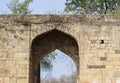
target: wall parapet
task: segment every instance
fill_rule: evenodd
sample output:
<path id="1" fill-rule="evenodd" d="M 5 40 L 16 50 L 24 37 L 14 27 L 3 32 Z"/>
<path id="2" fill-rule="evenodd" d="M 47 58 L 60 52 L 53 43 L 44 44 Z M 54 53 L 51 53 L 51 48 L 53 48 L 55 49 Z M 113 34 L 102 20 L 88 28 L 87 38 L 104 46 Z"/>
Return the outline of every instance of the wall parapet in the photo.
<path id="1" fill-rule="evenodd" d="M 51 23 L 78 23 L 90 25 L 97 26 L 103 26 L 101 25 L 108 26 L 120 26 L 120 18 L 114 15 L 92 15 L 88 14 L 72 15 L 57 15 L 51 14 L 48 14 L 44 15 L 0 15 L 0 28 L 4 27 L 8 24 L 21 24 L 25 25 L 30 23 L 35 24 Z"/>

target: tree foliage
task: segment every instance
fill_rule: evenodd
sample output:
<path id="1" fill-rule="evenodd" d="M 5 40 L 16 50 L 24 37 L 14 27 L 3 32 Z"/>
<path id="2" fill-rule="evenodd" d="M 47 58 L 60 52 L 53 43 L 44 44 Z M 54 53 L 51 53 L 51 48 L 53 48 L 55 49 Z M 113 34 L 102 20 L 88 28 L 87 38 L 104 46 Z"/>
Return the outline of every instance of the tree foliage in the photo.
<path id="1" fill-rule="evenodd" d="M 32 1 L 33 0 L 24 0 L 24 2 L 20 2 L 19 0 L 12 0 L 8 5 L 8 7 L 13 14 L 27 14 L 32 12 L 28 9 L 29 5 Z"/>
<path id="2" fill-rule="evenodd" d="M 42 58 L 44 59 L 40 60 L 40 65 L 41 69 L 45 71 L 48 70 L 52 70 L 53 64 L 54 59 L 55 61 L 55 56 L 58 54 L 54 51 L 52 52 L 45 57 Z"/>
<path id="3" fill-rule="evenodd" d="M 107 14 L 105 13 L 110 14 L 118 13 L 118 9 L 120 8 L 120 0 L 66 0 L 66 3 L 65 12 L 80 13 L 87 13 L 91 14 L 95 13 L 102 14 Z"/>

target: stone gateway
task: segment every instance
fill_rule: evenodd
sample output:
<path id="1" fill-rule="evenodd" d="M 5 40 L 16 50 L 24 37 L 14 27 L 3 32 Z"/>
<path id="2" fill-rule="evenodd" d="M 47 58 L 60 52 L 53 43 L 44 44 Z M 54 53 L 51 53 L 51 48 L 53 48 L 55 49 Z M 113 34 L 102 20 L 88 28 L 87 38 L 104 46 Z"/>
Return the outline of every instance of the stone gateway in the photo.
<path id="1" fill-rule="evenodd" d="M 77 70 L 77 83 L 120 83 L 120 18 L 116 16 L 110 15 L 87 15 L 81 14 L 83 15 L 0 15 L 0 83 L 40 83 L 40 70 L 39 68 L 40 60 L 49 53 L 55 50 L 56 49 L 58 49 L 62 51 L 72 58 L 76 64 Z"/>

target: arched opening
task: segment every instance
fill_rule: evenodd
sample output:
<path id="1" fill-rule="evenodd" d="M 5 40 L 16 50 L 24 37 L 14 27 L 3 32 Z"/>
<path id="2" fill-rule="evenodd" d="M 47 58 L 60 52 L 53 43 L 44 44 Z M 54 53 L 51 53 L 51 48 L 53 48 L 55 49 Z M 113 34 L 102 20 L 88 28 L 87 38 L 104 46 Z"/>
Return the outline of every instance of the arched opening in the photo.
<path id="1" fill-rule="evenodd" d="M 32 42 L 31 49 L 30 66 L 30 77 L 31 81 L 29 82 L 36 83 L 40 83 L 40 72 L 37 70 L 40 70 L 40 65 L 39 67 L 40 63 L 39 65 L 41 59 L 48 54 L 57 49 L 58 49 L 65 53 L 71 57 L 75 63 L 77 67 L 77 70 L 80 70 L 78 69 L 79 63 L 78 65 L 79 61 L 78 63 L 79 59 L 79 55 L 78 46 L 77 42 L 75 38 L 67 34 L 62 32 L 55 29 L 50 31 L 37 36 Z"/>

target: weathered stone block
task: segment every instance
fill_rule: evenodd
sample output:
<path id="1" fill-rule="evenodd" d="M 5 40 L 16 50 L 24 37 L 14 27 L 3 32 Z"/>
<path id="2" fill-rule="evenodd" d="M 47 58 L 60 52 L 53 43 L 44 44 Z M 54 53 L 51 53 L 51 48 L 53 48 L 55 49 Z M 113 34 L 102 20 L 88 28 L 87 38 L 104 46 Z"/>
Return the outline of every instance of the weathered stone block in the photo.
<path id="1" fill-rule="evenodd" d="M 120 50 L 115 50 L 116 55 L 117 54 L 120 54 Z"/>
<path id="2" fill-rule="evenodd" d="M 106 61 L 107 59 L 107 57 L 100 57 L 101 62 L 102 61 Z"/>
<path id="3" fill-rule="evenodd" d="M 28 81 L 29 83 L 28 78 L 19 78 L 18 80 L 17 78 L 17 83 L 28 83 Z"/>
<path id="4" fill-rule="evenodd" d="M 88 68 L 91 69 L 93 68 L 96 69 L 106 68 L 106 66 L 104 65 L 88 65 Z"/>
<path id="5" fill-rule="evenodd" d="M 6 83 L 10 83 L 10 81 L 9 77 L 5 77 L 4 83 L 5 82 Z"/>

